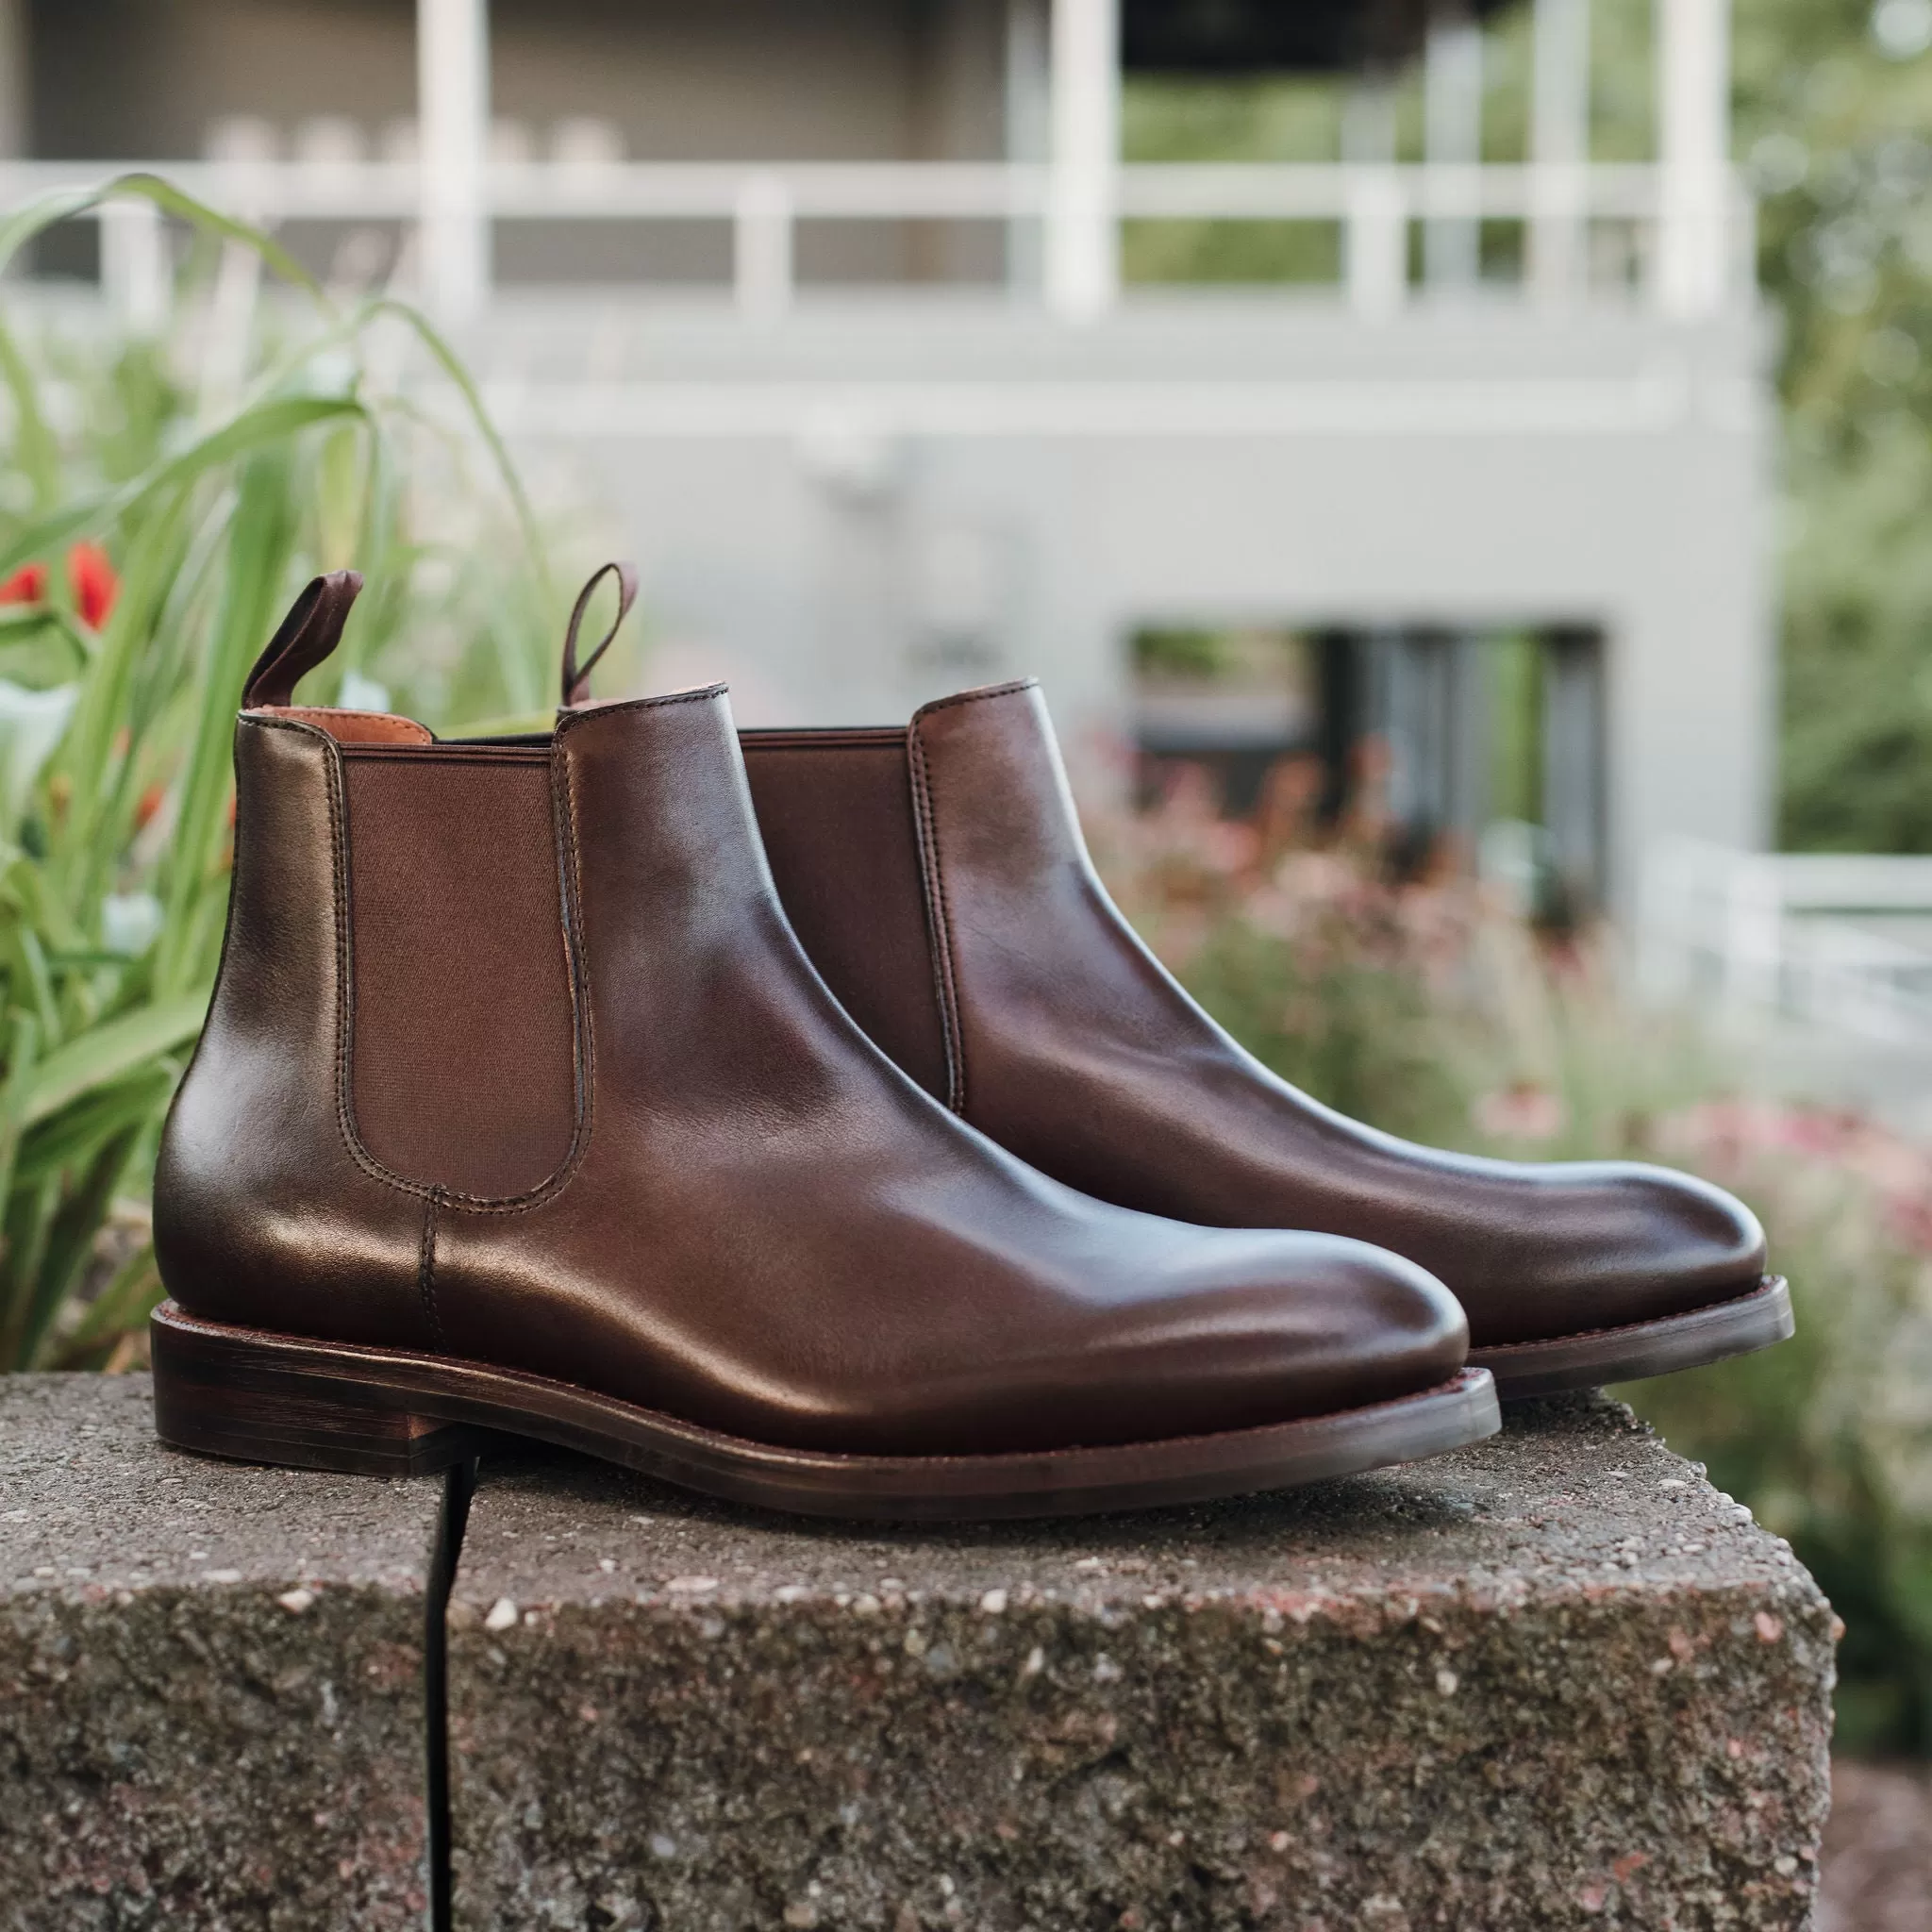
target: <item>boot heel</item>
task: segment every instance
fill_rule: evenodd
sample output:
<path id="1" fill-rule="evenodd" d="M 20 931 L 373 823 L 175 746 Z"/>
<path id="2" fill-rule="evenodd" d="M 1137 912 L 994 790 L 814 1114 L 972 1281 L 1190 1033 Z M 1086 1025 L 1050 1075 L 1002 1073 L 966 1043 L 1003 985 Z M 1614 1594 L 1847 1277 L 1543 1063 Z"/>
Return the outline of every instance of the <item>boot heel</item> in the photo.
<path id="1" fill-rule="evenodd" d="M 170 1302 L 156 1310 L 150 1324 L 157 1434 L 168 1446 L 224 1458 L 354 1474 L 396 1476 L 436 1472 L 478 1454 L 486 1433 L 469 1425 L 412 1414 L 385 1392 L 316 1370 L 303 1342 L 291 1339 L 217 1330 L 195 1323 Z"/>

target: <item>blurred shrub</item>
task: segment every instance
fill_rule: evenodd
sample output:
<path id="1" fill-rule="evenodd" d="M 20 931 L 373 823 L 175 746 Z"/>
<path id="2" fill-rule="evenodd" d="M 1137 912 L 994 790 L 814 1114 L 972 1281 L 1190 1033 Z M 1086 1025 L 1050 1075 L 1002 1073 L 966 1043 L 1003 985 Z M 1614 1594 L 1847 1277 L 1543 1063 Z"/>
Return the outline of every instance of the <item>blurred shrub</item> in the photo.
<path id="1" fill-rule="evenodd" d="M 386 705 L 383 676 L 410 687 L 431 715 L 541 712 L 551 694 L 553 621 L 527 508 L 460 372 L 418 317 L 386 301 L 341 310 L 264 239 L 144 178 L 110 191 L 158 202 L 204 240 L 175 292 L 175 326 L 160 340 L 120 340 L 88 308 L 32 307 L 15 288 L 0 315 L 0 1368 L 79 1366 L 124 1358 L 158 1291 L 146 1234 L 145 1196 L 160 1116 L 199 1029 L 222 944 L 230 860 L 232 729 L 243 675 L 297 588 L 313 572 L 357 562 L 372 579 L 342 652 L 307 688 L 323 701 Z M 372 370 L 373 350 L 393 365 L 399 331 L 441 366 L 446 387 L 470 404 L 465 432 L 436 430 Z M 65 195 L 0 222 L 0 264 L 42 227 L 87 204 Z M 293 304 L 254 300 L 263 261 L 288 279 Z M 479 449 L 495 476 L 472 475 Z"/>
<path id="2" fill-rule="evenodd" d="M 1798 1551 L 1846 1620 L 1840 1698 L 1840 1737 L 1852 1747 L 1932 1749 L 1932 1157 L 1864 1123 L 1759 1100 L 1712 1099 L 1735 1082 L 1692 1023 L 1634 1008 L 1599 938 L 1543 936 L 1487 889 L 1448 877 L 1398 884 L 1383 863 L 1387 828 L 1361 808 L 1322 837 L 1310 825 L 1314 774 L 1280 767 L 1254 822 L 1224 821 L 1199 774 L 1182 775 L 1157 808 L 1133 821 L 1095 825 L 1095 850 L 1128 915 L 1216 1018 L 1276 1072 L 1349 1114 L 1430 1143 L 1531 1159 L 1629 1156 L 1688 1167 L 1740 1192 L 1761 1216 L 1798 1307 L 1798 1338 L 1762 1355 L 1619 1391 Z"/>
<path id="3" fill-rule="evenodd" d="M 1734 150 L 1759 197 L 1757 279 L 1781 325 L 1774 345 L 1781 419 L 1782 841 L 1791 848 L 1932 852 L 1932 44 L 1917 0 L 1735 0 Z M 1281 78 L 1216 82 L 1142 75 L 1128 83 L 1123 136 L 1129 158 L 1153 161 L 1333 159 L 1338 151 L 1343 81 Z M 1129 279 L 1156 282 L 1332 281 L 1338 270 L 1333 233 L 1307 224 L 1129 223 L 1123 259 Z M 1605 161 L 1654 156 L 1654 0 L 1592 0 L 1592 155 Z M 1525 158 L 1532 75 L 1532 8 L 1524 3 L 1495 18 L 1487 33 L 1484 155 L 1496 161 Z M 1421 71 L 1398 75 L 1394 97 L 1399 154 L 1420 157 L 1423 115 Z M 1520 271 L 1520 240 L 1507 225 L 1485 225 L 1484 272 L 1512 281 Z"/>
<path id="4" fill-rule="evenodd" d="M 1732 1188 L 1755 1206 L 1768 1225 L 1776 1267 L 1790 1277 L 1800 1325 L 1793 1341 L 1754 1357 L 1622 1391 L 1677 1445 L 1705 1459 L 1714 1480 L 1750 1504 L 1767 1525 L 1789 1539 L 1832 1599 L 1847 1628 L 1840 1655 L 1839 1735 L 1845 1747 L 1932 1750 L 1932 1156 L 1856 1119 L 1758 1102 L 1713 1102 L 1658 1122 L 1658 1154 Z"/>
<path id="5" fill-rule="evenodd" d="M 1782 835 L 1788 846 L 1857 851 L 1932 850 L 1932 553 L 1924 540 L 1932 515 L 1932 48 L 1912 0 L 1739 0 L 1735 58 L 1736 150 L 1760 194 L 1759 282 L 1782 319 L 1778 376 L 1784 419 L 1784 695 Z"/>

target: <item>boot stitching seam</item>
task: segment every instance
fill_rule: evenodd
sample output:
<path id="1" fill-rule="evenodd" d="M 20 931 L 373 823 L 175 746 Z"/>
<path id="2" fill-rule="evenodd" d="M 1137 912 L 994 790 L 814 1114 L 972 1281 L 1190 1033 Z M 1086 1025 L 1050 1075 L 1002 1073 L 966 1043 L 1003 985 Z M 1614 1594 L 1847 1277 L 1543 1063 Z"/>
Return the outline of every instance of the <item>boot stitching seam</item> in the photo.
<path id="1" fill-rule="evenodd" d="M 915 723 L 908 734 L 909 761 L 915 796 L 915 812 L 927 884 L 928 928 L 932 944 L 935 991 L 939 1000 L 948 1067 L 950 1110 L 963 1118 L 966 1110 L 967 1086 L 963 1033 L 959 1019 L 951 933 L 951 922 L 929 772 L 923 741 Z"/>
<path id="2" fill-rule="evenodd" d="M 921 707 L 914 716 L 915 728 L 920 720 L 942 710 L 976 702 L 1012 695 L 1038 687 L 1039 679 L 1029 676 L 1005 683 L 933 700 Z"/>
<path id="3" fill-rule="evenodd" d="M 436 1254 L 436 1233 L 438 1210 L 446 1191 L 439 1187 L 432 1187 L 426 1200 L 419 1254 L 418 1277 L 419 1292 L 436 1346 L 440 1350 L 446 1349 L 447 1344 L 435 1293 L 434 1276 Z"/>

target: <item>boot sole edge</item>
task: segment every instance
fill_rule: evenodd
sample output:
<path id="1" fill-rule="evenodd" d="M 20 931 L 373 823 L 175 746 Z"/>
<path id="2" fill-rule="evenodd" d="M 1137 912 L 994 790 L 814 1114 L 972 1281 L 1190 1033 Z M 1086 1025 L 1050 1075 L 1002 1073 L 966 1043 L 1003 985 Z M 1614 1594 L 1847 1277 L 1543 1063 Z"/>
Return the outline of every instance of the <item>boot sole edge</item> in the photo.
<path id="1" fill-rule="evenodd" d="M 386 1475 L 425 1474 L 476 1455 L 494 1436 L 521 1436 L 591 1455 L 705 1494 L 794 1514 L 873 1521 L 971 1521 L 1095 1514 L 1192 1503 L 1332 1479 L 1439 1454 L 1493 1435 L 1502 1424 L 1494 1383 L 1487 1369 L 1470 1367 L 1438 1387 L 1384 1403 L 1258 1428 L 1122 1445 L 975 1456 L 901 1457 L 831 1454 L 764 1445 L 717 1433 L 566 1383 L 517 1371 L 400 1351 L 315 1341 L 205 1321 L 167 1301 L 151 1317 L 157 1433 L 169 1447 L 232 1459 Z"/>
<path id="2" fill-rule="evenodd" d="M 1471 1348 L 1469 1362 L 1492 1372 L 1501 1399 L 1515 1400 L 1667 1374 L 1762 1350 L 1793 1336 L 1796 1327 L 1787 1280 L 1768 1275 L 1747 1293 L 1671 1317 L 1541 1341 Z"/>

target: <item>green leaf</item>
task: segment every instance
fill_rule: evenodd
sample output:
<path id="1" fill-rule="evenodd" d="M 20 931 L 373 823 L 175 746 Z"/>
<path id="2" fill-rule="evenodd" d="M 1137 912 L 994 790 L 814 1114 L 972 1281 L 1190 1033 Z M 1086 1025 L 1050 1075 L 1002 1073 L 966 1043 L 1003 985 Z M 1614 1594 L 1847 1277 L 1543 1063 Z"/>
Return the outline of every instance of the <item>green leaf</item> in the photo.
<path id="1" fill-rule="evenodd" d="M 36 508 L 43 514 L 52 508 L 59 492 L 58 448 L 41 408 L 37 386 L 10 331 L 0 324 L 0 375 L 13 399 L 16 415 L 14 433 L 19 464 L 33 489 Z"/>
<path id="2" fill-rule="evenodd" d="M 91 1091 L 137 1071 L 144 1062 L 194 1038 L 206 1018 L 208 994 L 204 991 L 145 1007 L 97 1026 L 44 1057 L 33 1069 L 18 1103 L 18 1125 L 28 1128 Z"/>
<path id="3" fill-rule="evenodd" d="M 311 294 L 323 308 L 330 306 L 318 280 L 264 231 L 220 211 L 156 175 L 134 171 L 91 187 L 58 191 L 25 206 L 0 222 L 0 272 L 23 244 L 45 229 L 116 199 L 143 199 L 199 228 L 252 249 L 282 277 Z"/>
<path id="4" fill-rule="evenodd" d="M 14 1170 L 16 1183 L 33 1182 L 92 1159 L 100 1145 L 130 1128 L 143 1129 L 164 1109 L 178 1077 L 179 1063 L 176 1056 L 163 1056 L 121 1081 L 93 1089 L 21 1136 Z"/>
<path id="5" fill-rule="evenodd" d="M 222 599 L 209 656 L 202 675 L 202 702 L 179 794 L 180 807 L 161 895 L 165 915 L 156 971 L 158 987 L 175 991 L 198 975 L 197 930 L 190 915 L 193 900 L 206 890 L 225 819 L 236 713 L 248 665 L 271 631 L 294 539 L 294 515 L 287 458 L 272 450 L 252 460 L 243 473 L 226 556 Z"/>
<path id="6" fill-rule="evenodd" d="M 0 575 L 63 547 L 71 539 L 136 514 L 160 492 L 192 481 L 224 463 L 285 442 L 294 434 L 316 424 L 352 418 L 368 419 L 364 404 L 349 397 L 296 397 L 275 399 L 254 406 L 116 491 L 97 493 L 26 525 L 0 546 Z"/>
<path id="7" fill-rule="evenodd" d="M 129 1256 L 88 1305 L 73 1330 L 61 1341 L 58 1358 L 61 1366 L 90 1366 L 89 1358 L 140 1325 L 166 1293 L 156 1266 L 152 1242 L 144 1243 Z"/>
<path id="8" fill-rule="evenodd" d="M 391 314 L 405 323 L 420 339 L 464 400 L 473 422 L 487 443 L 514 508 L 533 567 L 547 598 L 552 591 L 546 553 L 537 521 L 513 460 L 491 419 L 473 377 L 452 347 L 420 310 L 392 297 L 379 297 L 368 305 L 369 314 Z"/>
<path id="9" fill-rule="evenodd" d="M 41 1029 L 34 1014 L 16 1010 L 11 1016 L 8 1031 L 8 1055 L 4 1077 L 0 1082 L 0 1207 L 4 1207 L 12 1192 L 14 1166 L 23 1127 L 22 1113 L 36 1071 Z M 0 1329 L 6 1326 L 6 1309 L 0 1307 Z M 4 1271 L 0 1271 L 0 1284 L 4 1284 Z"/>
<path id="10" fill-rule="evenodd" d="M 51 638 L 62 642 L 73 656 L 75 670 L 85 671 L 93 658 L 94 643 L 92 635 L 66 611 L 50 604 L 42 605 L 0 607 L 0 650 L 9 651 Z"/>

